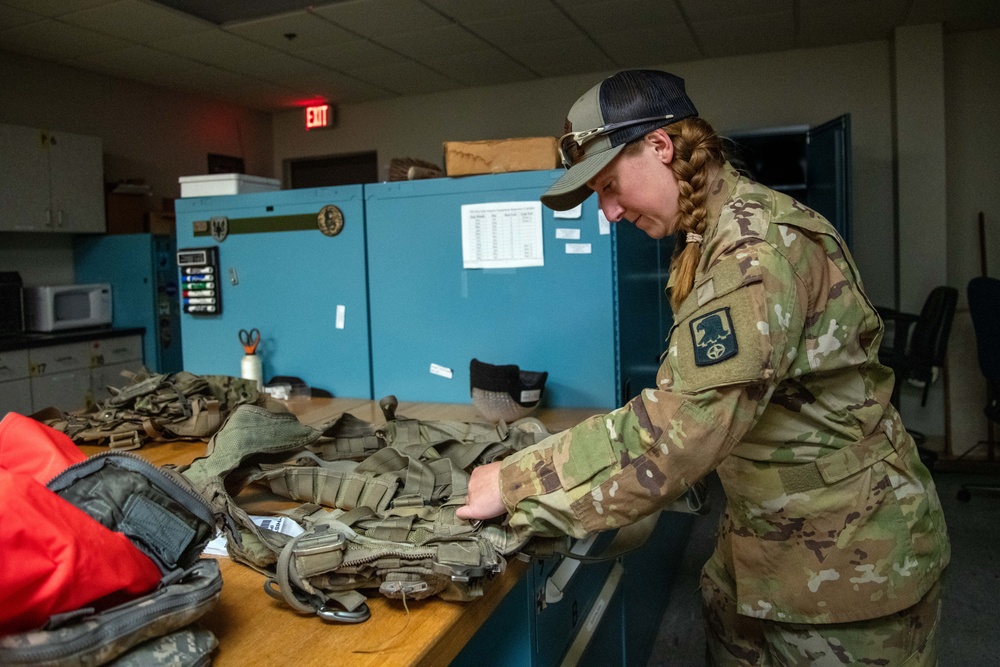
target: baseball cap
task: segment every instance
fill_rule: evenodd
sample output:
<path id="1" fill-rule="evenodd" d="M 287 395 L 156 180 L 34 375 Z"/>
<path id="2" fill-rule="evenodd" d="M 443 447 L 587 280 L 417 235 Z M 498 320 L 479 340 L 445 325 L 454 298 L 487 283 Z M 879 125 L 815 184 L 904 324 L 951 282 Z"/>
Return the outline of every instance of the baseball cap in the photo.
<path id="1" fill-rule="evenodd" d="M 571 108 L 566 119 L 566 134 L 560 139 L 560 151 L 569 170 L 541 196 L 542 203 L 553 210 L 568 210 L 583 202 L 592 192 L 585 184 L 622 151 L 624 146 L 658 128 L 697 114 L 696 108 L 686 94 L 683 79 L 667 72 L 656 70 L 625 70 L 605 79 L 582 95 Z"/>

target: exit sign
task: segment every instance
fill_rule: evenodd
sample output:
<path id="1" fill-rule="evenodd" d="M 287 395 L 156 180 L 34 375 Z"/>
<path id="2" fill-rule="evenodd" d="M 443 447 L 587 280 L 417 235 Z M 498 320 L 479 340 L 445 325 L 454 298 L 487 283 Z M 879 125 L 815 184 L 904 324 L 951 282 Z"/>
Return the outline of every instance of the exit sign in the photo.
<path id="1" fill-rule="evenodd" d="M 308 130 L 332 127 L 332 110 L 329 104 L 317 105 L 305 107 L 305 129 Z"/>

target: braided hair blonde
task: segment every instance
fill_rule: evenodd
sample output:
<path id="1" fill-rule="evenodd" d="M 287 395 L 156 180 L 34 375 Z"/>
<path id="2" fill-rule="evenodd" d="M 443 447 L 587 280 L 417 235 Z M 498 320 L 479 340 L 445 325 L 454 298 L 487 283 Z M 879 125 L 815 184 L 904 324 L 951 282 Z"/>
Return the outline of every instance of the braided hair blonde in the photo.
<path id="1" fill-rule="evenodd" d="M 709 177 L 713 167 L 720 167 L 726 160 L 722 139 L 707 122 L 697 117 L 689 117 L 664 128 L 674 143 L 674 155 L 671 166 L 679 187 L 677 240 L 670 270 L 674 277 L 670 298 L 672 307 L 675 313 L 693 288 L 695 274 L 701 255 L 701 243 L 687 241 L 688 233 L 702 235 L 706 226 L 706 203 L 710 182 Z"/>
<path id="2" fill-rule="evenodd" d="M 707 211 L 705 207 L 712 170 L 724 164 L 726 157 L 723 140 L 707 122 L 698 117 L 690 117 L 663 127 L 675 146 L 671 167 L 677 181 L 679 191 L 677 237 L 674 255 L 671 262 L 673 285 L 670 296 L 672 309 L 676 312 L 693 287 L 696 269 L 700 260 L 701 252 L 700 242 L 687 242 L 687 234 L 692 233 L 700 235 L 705 231 Z"/>

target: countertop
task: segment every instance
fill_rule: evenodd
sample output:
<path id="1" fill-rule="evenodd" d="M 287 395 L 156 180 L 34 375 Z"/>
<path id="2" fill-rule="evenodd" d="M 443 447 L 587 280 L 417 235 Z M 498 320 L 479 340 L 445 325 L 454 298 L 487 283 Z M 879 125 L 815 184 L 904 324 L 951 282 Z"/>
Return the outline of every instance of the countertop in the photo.
<path id="1" fill-rule="evenodd" d="M 105 326 L 106 327 L 94 327 L 53 332 L 26 332 L 14 335 L 0 336 L 0 352 L 7 351 L 36 348 L 70 343 L 145 334 L 145 327 L 114 328 Z"/>

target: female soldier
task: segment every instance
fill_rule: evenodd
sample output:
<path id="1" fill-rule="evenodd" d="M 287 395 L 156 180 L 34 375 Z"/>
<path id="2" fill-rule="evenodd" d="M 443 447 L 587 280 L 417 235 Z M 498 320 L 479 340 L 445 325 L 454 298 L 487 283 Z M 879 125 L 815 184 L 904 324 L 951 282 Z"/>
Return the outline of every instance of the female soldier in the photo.
<path id="1" fill-rule="evenodd" d="M 744 178 L 726 161 L 720 137 L 697 113 L 680 78 L 661 71 L 635 70 L 617 73 L 585 93 L 571 108 L 560 150 L 568 170 L 541 198 L 554 210 L 571 209 L 595 191 L 607 219 L 630 221 L 655 239 L 676 233 L 677 245 L 668 286 L 675 322 L 654 388 L 647 388 L 622 408 L 587 421 L 473 473 L 463 518 L 487 518 L 508 512 L 511 527 L 532 534 L 580 536 L 633 523 L 667 505 L 708 472 L 718 470 L 727 498 L 713 555 L 703 569 L 702 584 L 709 663 L 749 665 L 836 664 L 935 665 L 940 576 L 951 553 L 934 484 L 890 400 L 893 376 L 877 359 L 883 325 L 862 288 L 857 269 L 842 239 L 823 217 L 790 198 Z"/>

